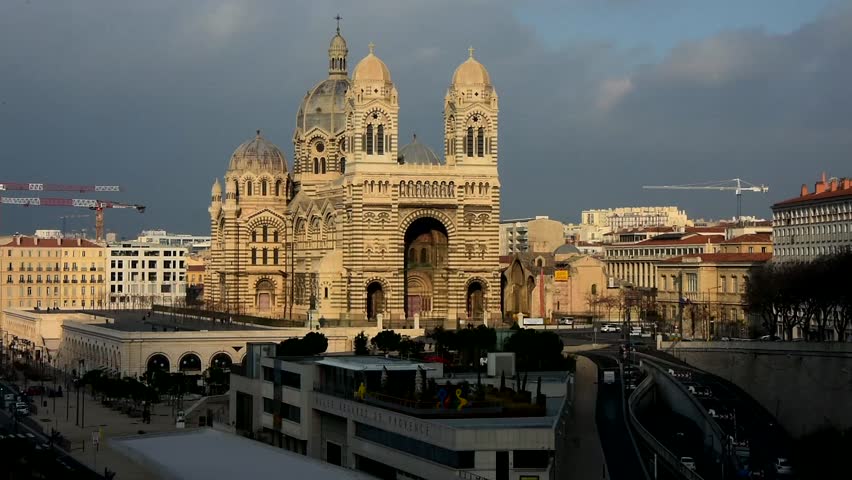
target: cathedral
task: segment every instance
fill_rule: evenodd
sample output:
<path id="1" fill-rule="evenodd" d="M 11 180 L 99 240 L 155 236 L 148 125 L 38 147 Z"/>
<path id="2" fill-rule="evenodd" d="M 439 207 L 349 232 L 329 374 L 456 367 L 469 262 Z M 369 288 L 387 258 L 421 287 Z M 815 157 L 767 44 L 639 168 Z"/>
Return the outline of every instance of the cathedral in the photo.
<path id="1" fill-rule="evenodd" d="M 467 320 L 490 323 L 501 317 L 501 279 L 498 255 L 500 200 L 498 169 L 498 97 L 485 67 L 472 54 L 455 70 L 444 99 L 444 147 L 440 155 L 415 138 L 405 146 L 399 146 L 399 94 L 387 65 L 376 54 L 374 44 L 349 75 L 348 46 L 338 29 L 328 48 L 328 76 L 308 91 L 297 111 L 292 169 L 281 149 L 258 133 L 235 149 L 223 180 L 213 183 L 210 209 L 212 243 L 204 290 L 211 310 L 287 319 L 317 318 L 350 320 L 399 319 Z"/>

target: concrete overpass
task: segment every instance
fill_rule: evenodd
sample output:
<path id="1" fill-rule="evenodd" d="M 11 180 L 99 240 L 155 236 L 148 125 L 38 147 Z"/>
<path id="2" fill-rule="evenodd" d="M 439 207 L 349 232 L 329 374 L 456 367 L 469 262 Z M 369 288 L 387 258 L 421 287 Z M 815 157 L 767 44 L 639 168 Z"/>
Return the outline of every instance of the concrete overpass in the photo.
<path id="1" fill-rule="evenodd" d="M 661 342 L 659 347 L 683 362 L 732 382 L 757 401 L 794 437 L 799 437 L 827 425 L 831 425 L 840 429 L 852 428 L 852 360 L 852 343 L 820 342 Z"/>

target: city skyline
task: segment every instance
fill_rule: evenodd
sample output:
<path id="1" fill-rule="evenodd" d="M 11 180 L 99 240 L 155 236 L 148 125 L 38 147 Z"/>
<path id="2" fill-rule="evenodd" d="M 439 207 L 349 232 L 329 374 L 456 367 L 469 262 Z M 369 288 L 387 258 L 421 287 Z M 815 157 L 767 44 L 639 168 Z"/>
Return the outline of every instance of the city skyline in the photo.
<path id="1" fill-rule="evenodd" d="M 503 218 L 545 215 L 562 220 L 576 219 L 582 209 L 635 205 L 676 205 L 695 217 L 732 218 L 736 208 L 733 194 L 642 191 L 641 185 L 693 183 L 737 177 L 771 187 L 768 194 L 746 194 L 743 214 L 768 217 L 770 204 L 795 196 L 803 179 L 813 179 L 822 171 L 842 177 L 852 142 L 848 134 L 852 122 L 846 58 L 852 49 L 852 10 L 833 1 L 762 3 L 725 15 L 725 6 L 685 8 L 663 0 L 643 2 L 568 2 L 552 16 L 541 15 L 555 4 L 519 8 L 503 3 L 449 6 L 371 2 L 364 11 L 326 3 L 306 7 L 260 2 L 200 2 L 97 6 L 86 2 L 63 6 L 18 2 L 0 7 L 0 56 L 7 79 L 0 85 L 0 129 L 7 138 L 2 181 L 122 184 L 127 192 L 103 198 L 147 205 L 144 216 L 115 211 L 107 213 L 107 228 L 127 237 L 151 227 L 202 234 L 209 228 L 205 208 L 210 183 L 223 172 L 232 151 L 258 128 L 283 149 L 292 168 L 292 136 L 298 104 L 307 89 L 325 75 L 326 45 L 339 12 L 354 62 L 364 56 L 371 41 L 391 69 L 405 106 L 399 133 L 403 141 L 416 132 L 419 140 L 438 150 L 442 142 L 440 103 L 455 65 L 466 57 L 469 44 L 491 71 L 501 92 L 501 174 L 505 178 Z M 77 212 L 61 209 L 27 209 L 3 206 L 0 233 L 30 232 L 37 227 L 60 226 L 59 216 Z M 625 27 L 625 17 L 641 8 L 643 16 L 658 16 L 647 33 Z"/>

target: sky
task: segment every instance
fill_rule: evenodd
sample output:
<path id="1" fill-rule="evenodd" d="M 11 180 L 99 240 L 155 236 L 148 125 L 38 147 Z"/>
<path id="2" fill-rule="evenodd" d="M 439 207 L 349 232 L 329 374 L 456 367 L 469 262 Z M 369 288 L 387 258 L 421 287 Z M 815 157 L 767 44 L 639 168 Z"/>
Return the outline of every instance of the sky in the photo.
<path id="1" fill-rule="evenodd" d="M 224 175 L 231 152 L 260 129 L 292 159 L 292 138 L 298 106 L 307 90 L 327 76 L 327 49 L 339 14 L 352 65 L 366 54 L 369 41 L 389 67 L 400 96 L 400 138 L 417 133 L 418 139 L 441 151 L 443 98 L 455 67 L 466 59 L 470 44 L 488 69 L 500 99 L 500 167 L 503 219 L 540 215 L 577 222 L 582 209 L 648 205 L 677 205 L 696 218 L 731 218 L 735 213 L 735 195 L 730 192 L 643 190 L 642 185 L 677 185 L 738 178 L 770 186 L 767 194 L 744 193 L 744 213 L 769 218 L 772 203 L 797 195 L 802 183 L 813 184 L 823 172 L 836 177 L 852 176 L 852 2 L 829 0 L 534 0 L 513 2 L 500 0 L 390 0 L 286 2 L 271 0 L 149 0 L 145 2 L 8 0 L 0 1 L 0 182 L 120 184 L 125 191 L 101 199 L 146 205 L 145 214 L 119 209 L 106 212 L 107 229 L 132 238 L 142 229 L 161 228 L 177 233 L 209 233 L 209 197 L 213 180 Z M 36 228 L 60 228 L 60 216 L 89 213 L 77 208 L 0 206 L 0 233 L 30 233 Z M 67 219 L 68 230 L 93 229 L 94 217 Z"/>

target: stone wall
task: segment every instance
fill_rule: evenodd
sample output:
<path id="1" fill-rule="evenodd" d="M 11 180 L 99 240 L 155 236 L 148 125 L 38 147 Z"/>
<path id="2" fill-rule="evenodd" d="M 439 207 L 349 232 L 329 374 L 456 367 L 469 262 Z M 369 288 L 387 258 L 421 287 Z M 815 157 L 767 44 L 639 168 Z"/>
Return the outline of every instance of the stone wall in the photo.
<path id="1" fill-rule="evenodd" d="M 764 342 L 698 342 L 678 343 L 673 349 L 671 343 L 662 341 L 661 348 L 693 366 L 726 379 L 737 385 L 763 405 L 793 437 L 798 437 L 826 425 L 842 428 L 852 428 L 852 343 Z"/>

